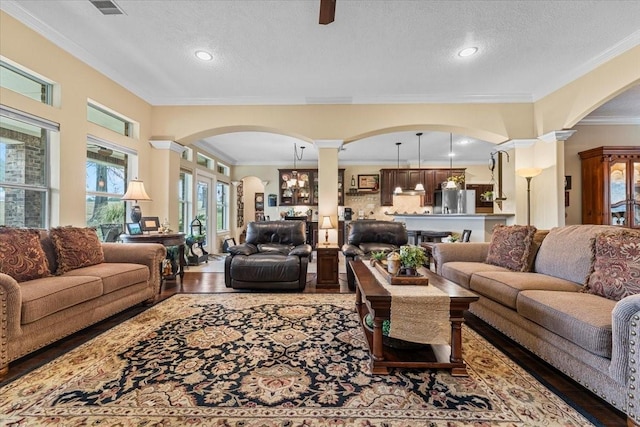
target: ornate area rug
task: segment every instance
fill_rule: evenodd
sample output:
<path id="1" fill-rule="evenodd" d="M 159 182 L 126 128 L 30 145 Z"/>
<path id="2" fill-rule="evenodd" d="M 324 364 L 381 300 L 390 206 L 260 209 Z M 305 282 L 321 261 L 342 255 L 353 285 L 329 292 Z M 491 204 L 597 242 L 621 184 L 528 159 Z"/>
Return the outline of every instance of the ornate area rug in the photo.
<path id="1" fill-rule="evenodd" d="M 463 329 L 464 353 L 470 375 L 466 378 L 452 377 L 447 371 L 394 369 L 390 375 L 370 375 L 368 350 L 354 307 L 354 296 L 334 294 L 232 294 L 181 294 L 172 297 L 51 362 L 0 389 L 0 424 L 22 426 L 323 426 L 589 426 L 589 421 L 469 328 Z"/>

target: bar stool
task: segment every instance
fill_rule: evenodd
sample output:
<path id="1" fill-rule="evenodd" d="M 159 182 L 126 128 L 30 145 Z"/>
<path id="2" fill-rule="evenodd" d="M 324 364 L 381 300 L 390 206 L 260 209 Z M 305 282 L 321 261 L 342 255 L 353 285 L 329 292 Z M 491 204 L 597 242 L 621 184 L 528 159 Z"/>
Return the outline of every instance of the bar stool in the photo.
<path id="1" fill-rule="evenodd" d="M 421 231 L 419 230 L 407 230 L 407 232 L 409 243 L 417 246 L 420 244 L 421 240 Z"/>

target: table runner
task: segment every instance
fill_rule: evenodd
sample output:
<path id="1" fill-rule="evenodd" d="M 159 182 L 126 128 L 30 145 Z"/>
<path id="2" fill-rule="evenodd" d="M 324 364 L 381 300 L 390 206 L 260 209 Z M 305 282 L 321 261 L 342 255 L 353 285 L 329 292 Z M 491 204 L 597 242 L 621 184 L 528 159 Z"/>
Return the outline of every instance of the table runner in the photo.
<path id="1" fill-rule="evenodd" d="M 451 327 L 450 322 L 450 299 L 448 295 L 433 285 L 390 285 L 382 273 L 368 263 L 364 262 L 379 282 L 391 294 L 390 325 L 389 336 L 407 341 L 428 344 L 450 344 Z"/>

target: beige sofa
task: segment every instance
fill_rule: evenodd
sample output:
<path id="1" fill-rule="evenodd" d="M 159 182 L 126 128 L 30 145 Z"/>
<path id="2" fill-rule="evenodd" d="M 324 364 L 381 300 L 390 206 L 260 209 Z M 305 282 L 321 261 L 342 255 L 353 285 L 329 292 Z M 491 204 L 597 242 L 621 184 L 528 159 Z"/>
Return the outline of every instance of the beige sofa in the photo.
<path id="1" fill-rule="evenodd" d="M 517 272 L 485 263 L 489 249 L 489 243 L 445 243 L 436 245 L 434 252 L 439 274 L 480 295 L 480 300 L 471 305 L 470 311 L 569 376 L 591 391 L 627 414 L 629 421 L 637 423 L 640 418 L 640 394 L 637 369 L 640 357 L 640 295 L 631 295 L 616 301 L 581 291 L 593 269 L 595 236 L 603 232 L 612 232 L 620 227 L 584 225 L 553 228 L 546 236 L 539 232 L 538 237 L 543 239 L 541 244 L 532 246 L 531 271 Z"/>
<path id="2" fill-rule="evenodd" d="M 8 373 L 9 363 L 19 358 L 112 315 L 144 301 L 152 302 L 160 292 L 160 265 L 166 254 L 166 248 L 159 244 L 140 244 L 100 243 L 104 257 L 104 262 L 67 271 L 60 275 L 55 275 L 58 265 L 54 245 L 47 231 L 40 231 L 40 242 L 47 260 L 50 276 L 19 282 L 9 275 L 0 273 L 0 378 Z"/>

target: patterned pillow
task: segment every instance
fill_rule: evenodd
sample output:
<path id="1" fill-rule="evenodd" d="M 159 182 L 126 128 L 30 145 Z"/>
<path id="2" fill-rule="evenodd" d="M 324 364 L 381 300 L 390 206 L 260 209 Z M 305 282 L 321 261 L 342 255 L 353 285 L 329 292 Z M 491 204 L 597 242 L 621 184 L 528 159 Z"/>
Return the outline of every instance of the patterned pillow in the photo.
<path id="1" fill-rule="evenodd" d="M 533 239 L 536 229 L 534 226 L 525 226 L 515 225 L 511 226 L 497 225 L 494 228 L 486 259 L 486 263 L 507 268 L 514 271 L 527 271 L 529 268 L 529 255 L 532 248 Z"/>
<path id="2" fill-rule="evenodd" d="M 57 256 L 58 266 L 56 273 L 59 275 L 71 270 L 97 264 L 104 262 L 104 254 L 95 229 L 91 228 L 69 227 L 62 227 L 52 228 L 49 233 L 54 244 Z"/>
<path id="3" fill-rule="evenodd" d="M 45 254 L 40 243 L 40 236 L 38 230 L 28 229 L 21 229 L 1 226 L 0 229 L 0 272 L 8 275 L 14 278 L 17 282 L 21 282 L 49 276 L 50 274 L 48 262 Z"/>
<path id="4" fill-rule="evenodd" d="M 585 291 L 594 294 L 613 300 L 618 301 L 629 295 L 640 293 L 640 232 L 629 230 L 622 230 L 611 232 L 604 232 L 597 235 L 594 242 L 595 260 L 593 266 L 593 270 L 588 279 Z"/>

